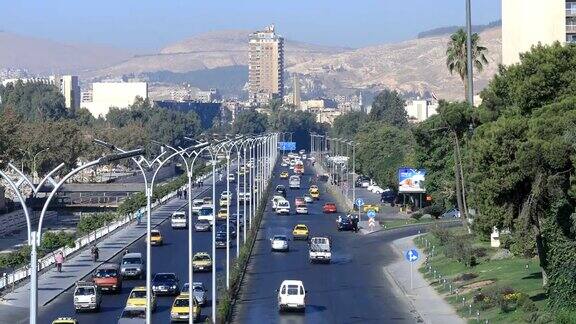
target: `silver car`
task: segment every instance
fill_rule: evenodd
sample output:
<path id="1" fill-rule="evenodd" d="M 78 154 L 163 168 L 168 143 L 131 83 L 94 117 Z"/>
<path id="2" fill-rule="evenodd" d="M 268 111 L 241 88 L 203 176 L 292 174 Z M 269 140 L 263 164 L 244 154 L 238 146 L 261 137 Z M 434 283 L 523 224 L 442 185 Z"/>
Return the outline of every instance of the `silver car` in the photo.
<path id="1" fill-rule="evenodd" d="M 202 306 L 206 305 L 207 297 L 207 290 L 203 283 L 201 282 L 194 282 L 193 285 L 193 296 L 196 300 L 200 306 Z M 185 283 L 182 288 L 181 291 L 182 294 L 187 293 L 189 293 L 189 283 Z"/>
<path id="2" fill-rule="evenodd" d="M 198 220 L 194 225 L 194 227 L 195 231 L 200 232 L 206 232 L 211 231 L 211 227 L 212 227 L 209 221 L 205 220 Z"/>
<path id="3" fill-rule="evenodd" d="M 127 277 L 143 279 L 145 272 L 145 263 L 141 253 L 128 253 L 123 256 L 120 266 L 120 271 L 123 277 Z"/>

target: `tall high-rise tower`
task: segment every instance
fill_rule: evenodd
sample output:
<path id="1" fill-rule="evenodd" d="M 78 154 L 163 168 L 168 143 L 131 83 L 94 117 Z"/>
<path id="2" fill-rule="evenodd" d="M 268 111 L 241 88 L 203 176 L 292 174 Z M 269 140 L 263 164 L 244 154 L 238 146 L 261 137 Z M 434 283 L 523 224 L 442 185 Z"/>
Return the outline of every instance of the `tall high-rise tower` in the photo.
<path id="1" fill-rule="evenodd" d="M 284 41 L 282 37 L 276 34 L 274 25 L 270 25 L 262 31 L 258 31 L 251 34 L 249 40 L 249 99 L 252 104 L 259 105 L 265 105 L 272 99 L 283 97 L 283 89 L 284 85 L 283 81 L 284 65 Z"/>

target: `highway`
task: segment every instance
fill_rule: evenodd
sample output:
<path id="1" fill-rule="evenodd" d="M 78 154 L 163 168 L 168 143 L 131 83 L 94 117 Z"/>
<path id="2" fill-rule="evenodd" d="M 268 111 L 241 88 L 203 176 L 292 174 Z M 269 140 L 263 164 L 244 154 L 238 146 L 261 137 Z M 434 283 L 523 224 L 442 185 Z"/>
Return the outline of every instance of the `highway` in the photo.
<path id="1" fill-rule="evenodd" d="M 269 202 L 260 228 L 258 237 L 242 288 L 242 293 L 233 313 L 233 323 L 413 323 L 417 321 L 405 301 L 394 294 L 394 289 L 385 277 L 383 268 L 396 257 L 387 244 L 398 238 L 417 234 L 417 228 L 383 232 L 365 236 L 355 232 L 337 232 L 336 221 L 338 214 L 322 214 L 322 206 L 326 201 L 336 202 L 324 192 L 323 183 L 319 183 L 322 194 L 320 200 L 308 205 L 310 215 L 294 215 L 294 198 L 307 193 L 310 179 L 313 175 L 311 166 L 307 165 L 302 181 L 302 189 L 288 190 L 287 197 L 291 203 L 292 214 L 288 216 L 278 216 L 273 212 Z M 331 236 L 333 258 L 331 264 L 310 264 L 308 260 L 308 246 L 306 241 L 290 241 L 290 249 L 289 253 L 271 252 L 269 238 L 276 234 L 284 234 L 290 237 L 293 227 L 301 222 L 310 228 L 311 236 L 318 235 Z M 306 309 L 304 313 L 278 313 L 276 292 L 282 281 L 287 279 L 302 280 L 308 293 L 306 297 Z M 279 179 L 276 174 L 274 184 L 285 184 L 288 188 L 288 181 Z M 342 206 L 337 206 L 342 215 Z"/>
<path id="2" fill-rule="evenodd" d="M 104 323 L 109 324 L 116 323 L 125 305 L 131 289 L 136 286 L 145 286 L 145 280 L 124 280 L 121 294 L 105 294 L 102 300 L 101 311 L 97 313 L 84 312 L 76 314 L 73 305 L 73 289 L 68 290 L 46 306 L 40 307 L 39 314 L 39 323 L 49 323 L 57 317 L 68 316 L 76 318 L 83 324 L 96 323 L 100 324 Z M 188 243 L 187 230 L 173 230 L 170 225 L 170 221 L 166 220 L 158 227 L 163 235 L 164 239 L 164 245 L 152 248 L 152 265 L 153 273 L 166 272 L 175 272 L 179 278 L 181 287 L 188 280 Z M 153 323 L 168 323 L 170 319 L 170 310 L 174 297 L 157 297 L 157 309 L 153 314 Z M 193 244 L 194 252 L 208 252 L 211 256 L 212 242 L 212 232 L 193 232 Z M 194 272 L 194 282 L 203 282 L 208 290 L 208 305 L 202 308 L 202 315 L 204 319 L 211 314 L 211 293 L 212 289 L 210 272 L 199 273 Z M 222 277 L 222 284 L 225 279 L 225 267 L 226 249 L 217 249 L 216 260 L 218 275 Z M 130 252 L 141 252 L 145 257 L 145 236 L 128 247 Z M 217 182 L 216 189 L 216 203 L 220 197 L 220 193 L 226 189 L 226 181 Z M 231 260 L 235 259 L 236 247 L 234 238 L 230 245 Z M 205 186 L 208 190 L 199 197 L 212 196 L 211 186 Z M 229 212 L 235 213 L 236 207 L 235 195 Z M 116 263 L 120 262 L 122 256 L 118 255 L 109 261 Z M 231 192 L 235 193 L 236 184 L 230 183 Z M 171 215 L 172 211 L 166 212 L 166 216 Z M 93 262 L 88 258 L 85 262 Z M 242 205 L 240 205 L 241 211 L 243 211 Z M 145 227 L 144 222 L 140 226 Z"/>

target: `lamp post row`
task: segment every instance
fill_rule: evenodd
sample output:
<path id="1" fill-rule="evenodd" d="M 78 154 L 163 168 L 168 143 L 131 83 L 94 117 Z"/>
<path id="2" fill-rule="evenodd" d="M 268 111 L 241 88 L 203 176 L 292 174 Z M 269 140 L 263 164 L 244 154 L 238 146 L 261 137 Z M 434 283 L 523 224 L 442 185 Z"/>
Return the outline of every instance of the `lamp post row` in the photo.
<path id="1" fill-rule="evenodd" d="M 0 175 L 9 185 L 15 193 L 23 208 L 26 220 L 28 243 L 31 247 L 30 274 L 30 299 L 29 322 L 33 324 L 37 323 L 37 274 L 38 270 L 37 247 L 41 244 L 43 220 L 49 205 L 60 187 L 73 176 L 85 169 L 101 164 L 108 163 L 129 158 L 136 164 L 143 177 L 145 189 L 147 218 L 146 279 L 146 322 L 151 323 L 151 248 L 150 244 L 151 220 L 151 205 L 154 183 L 159 170 L 169 161 L 175 157 L 180 157 L 185 165 L 188 182 L 188 214 L 191 220 L 192 210 L 192 188 L 193 170 L 195 162 L 203 153 L 209 153 L 212 166 L 212 189 L 213 211 L 214 216 L 213 225 L 215 225 L 215 173 L 218 154 L 223 150 L 227 150 L 227 171 L 230 175 L 230 153 L 236 148 L 237 166 L 237 210 L 236 227 L 238 232 L 240 219 L 239 202 L 240 195 L 239 184 L 240 168 L 241 164 L 240 153 L 243 152 L 244 182 L 242 196 L 244 207 L 244 244 L 246 240 L 246 227 L 252 228 L 252 223 L 258 209 L 262 203 L 263 191 L 266 182 L 270 179 L 272 170 L 277 157 L 278 133 L 271 133 L 263 136 L 247 138 L 241 137 L 219 141 L 212 144 L 205 142 L 186 148 L 176 148 L 166 145 L 162 146 L 174 152 L 163 159 L 168 154 L 164 149 L 155 159 L 149 160 L 143 157 L 144 149 L 139 149 L 127 151 L 100 140 L 95 140 L 95 143 L 106 147 L 116 152 L 79 166 L 68 173 L 58 182 L 51 177 L 63 168 L 65 164 L 61 164 L 52 170 L 37 184 L 11 163 L 7 165 L 20 177 L 15 180 L 1 170 Z M 30 217 L 25 198 L 21 194 L 21 184 L 27 184 L 35 196 L 48 181 L 54 186 L 42 208 L 37 230 L 33 231 Z M 189 221 L 188 240 L 189 271 L 188 275 L 190 292 L 193 288 L 192 247 L 192 227 Z M 250 157 L 250 187 L 254 189 L 253 184 L 258 186 L 258 190 L 253 193 L 249 192 L 249 201 L 246 195 L 247 152 Z M 212 277 L 212 300 L 216 301 L 216 276 L 215 262 L 213 262 Z M 189 323 L 193 323 L 193 294 L 189 293 Z M 229 290 L 229 244 L 227 250 L 226 286 Z M 212 231 L 212 255 L 215 260 L 215 227 Z M 153 169 L 153 175 L 150 182 L 147 178 L 145 169 Z M 212 317 L 216 321 L 216 302 L 213 302 Z M 247 201 L 250 202 L 248 225 L 246 219 Z M 239 256 L 239 237 L 237 232 L 237 243 L 236 256 Z M 227 189 L 230 196 L 229 185 L 229 179 L 227 175 Z M 229 217 L 227 223 L 227 236 L 229 236 Z M 229 214 L 229 202 L 227 209 Z"/>

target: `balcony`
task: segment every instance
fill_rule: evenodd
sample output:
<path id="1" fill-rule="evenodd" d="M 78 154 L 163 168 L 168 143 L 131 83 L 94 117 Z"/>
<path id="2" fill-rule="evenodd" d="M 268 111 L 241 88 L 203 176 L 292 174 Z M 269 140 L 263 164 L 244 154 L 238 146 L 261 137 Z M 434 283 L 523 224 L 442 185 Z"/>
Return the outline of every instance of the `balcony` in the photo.
<path id="1" fill-rule="evenodd" d="M 570 8 L 572 9 L 567 9 L 565 10 L 566 14 L 566 17 L 576 17 L 576 8 Z"/>
<path id="2" fill-rule="evenodd" d="M 576 33 L 576 24 L 574 25 L 570 24 L 572 25 L 566 25 L 566 33 L 571 33 L 569 34 Z"/>

